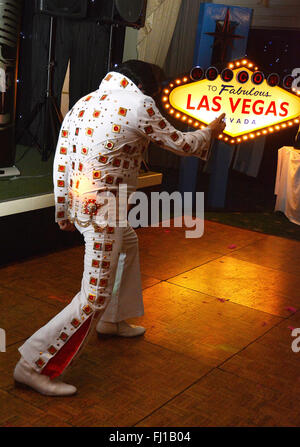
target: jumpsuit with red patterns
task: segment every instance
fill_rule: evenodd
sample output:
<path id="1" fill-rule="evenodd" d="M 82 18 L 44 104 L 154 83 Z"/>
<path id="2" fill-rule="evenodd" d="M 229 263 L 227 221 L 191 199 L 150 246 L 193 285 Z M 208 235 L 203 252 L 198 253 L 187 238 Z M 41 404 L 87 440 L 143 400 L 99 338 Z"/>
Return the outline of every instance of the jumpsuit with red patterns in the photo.
<path id="1" fill-rule="evenodd" d="M 192 155 L 208 160 L 211 136 L 210 128 L 185 133 L 177 130 L 162 116 L 151 97 L 147 96 L 128 78 L 118 72 L 109 72 L 101 83 L 98 90 L 80 99 L 67 114 L 62 125 L 55 155 L 53 176 L 56 212 L 56 222 L 69 219 L 83 235 L 85 242 L 84 271 L 80 290 L 66 307 L 30 337 L 19 349 L 22 356 L 37 372 L 48 375 L 51 379 L 60 376 L 87 340 L 87 336 L 100 318 L 105 321 L 116 322 L 143 315 L 144 310 L 142 296 L 138 244 L 136 233 L 127 222 L 117 220 L 115 225 L 111 225 L 103 211 L 103 196 L 113 194 L 118 197 L 120 184 L 127 184 L 128 194 L 133 193 L 136 189 L 139 170 L 143 155 L 150 141 L 163 148 L 181 155 Z"/>

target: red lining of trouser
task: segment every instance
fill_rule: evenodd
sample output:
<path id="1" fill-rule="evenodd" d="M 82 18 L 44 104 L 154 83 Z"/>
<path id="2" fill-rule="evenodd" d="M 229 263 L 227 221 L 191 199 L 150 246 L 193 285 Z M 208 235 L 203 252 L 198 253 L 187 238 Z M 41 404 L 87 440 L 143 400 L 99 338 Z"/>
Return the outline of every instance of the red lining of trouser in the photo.
<path id="1" fill-rule="evenodd" d="M 70 338 L 66 343 L 52 359 L 50 359 L 46 366 L 43 369 L 41 373 L 50 377 L 51 380 L 61 375 L 64 370 L 68 365 L 78 350 L 85 336 L 89 329 L 91 322 L 91 318 L 90 316 L 75 333 Z"/>

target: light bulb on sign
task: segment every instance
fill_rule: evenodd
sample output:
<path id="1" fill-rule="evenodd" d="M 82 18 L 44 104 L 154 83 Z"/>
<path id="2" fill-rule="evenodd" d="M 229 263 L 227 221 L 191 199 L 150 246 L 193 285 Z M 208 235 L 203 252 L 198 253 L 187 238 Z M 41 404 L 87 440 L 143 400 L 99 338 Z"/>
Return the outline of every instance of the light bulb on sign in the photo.
<path id="1" fill-rule="evenodd" d="M 226 112 L 226 127 L 223 133 L 223 137 L 217 136 L 222 140 L 231 143 L 241 142 L 278 132 L 285 128 L 299 123 L 300 109 L 300 95 L 292 91 L 290 76 L 285 77 L 285 83 L 280 82 L 279 74 L 273 73 L 266 75 L 252 62 L 245 58 L 227 64 L 223 70 L 212 66 L 205 70 L 199 66 L 195 67 L 190 71 L 189 76 L 184 76 L 171 81 L 168 88 L 163 91 L 162 101 L 170 114 L 180 121 L 184 121 L 196 128 L 202 128 L 207 125 L 222 113 Z"/>

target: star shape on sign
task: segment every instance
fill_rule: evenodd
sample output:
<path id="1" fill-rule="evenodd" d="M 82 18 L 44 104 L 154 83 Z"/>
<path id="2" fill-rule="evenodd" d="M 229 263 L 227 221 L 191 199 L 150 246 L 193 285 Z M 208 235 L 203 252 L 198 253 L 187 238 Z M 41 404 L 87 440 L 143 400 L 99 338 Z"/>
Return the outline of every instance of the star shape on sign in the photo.
<path id="1" fill-rule="evenodd" d="M 216 21 L 216 32 L 208 32 L 205 34 L 215 37 L 214 47 L 221 46 L 221 61 L 224 62 L 226 55 L 228 47 L 231 46 L 232 48 L 234 39 L 242 39 L 245 37 L 240 35 L 234 34 L 234 31 L 237 25 L 237 24 L 230 21 L 230 11 L 228 7 L 224 21 Z"/>

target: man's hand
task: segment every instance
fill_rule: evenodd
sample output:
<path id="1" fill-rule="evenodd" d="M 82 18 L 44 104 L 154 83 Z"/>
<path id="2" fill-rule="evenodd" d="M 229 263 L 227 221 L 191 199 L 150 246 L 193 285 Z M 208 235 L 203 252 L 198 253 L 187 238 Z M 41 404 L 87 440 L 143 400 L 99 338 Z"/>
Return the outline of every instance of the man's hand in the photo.
<path id="1" fill-rule="evenodd" d="M 208 125 L 207 127 L 211 129 L 212 131 L 212 138 L 215 138 L 225 130 L 226 124 L 223 120 L 225 117 L 225 113 L 222 114 Z"/>
<path id="2" fill-rule="evenodd" d="M 75 231 L 76 228 L 75 227 L 69 220 L 61 220 L 63 221 L 59 221 L 58 224 L 61 230 L 66 231 Z"/>

